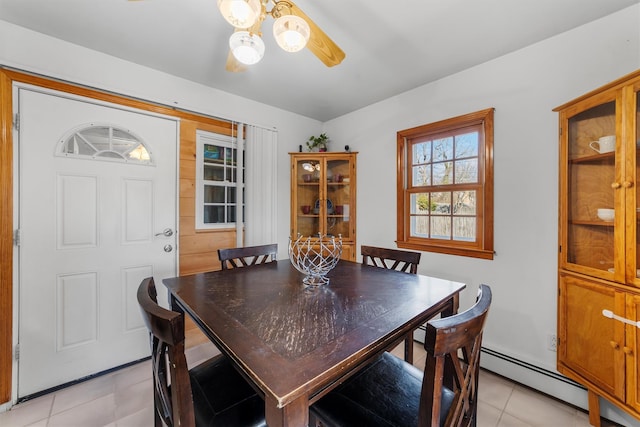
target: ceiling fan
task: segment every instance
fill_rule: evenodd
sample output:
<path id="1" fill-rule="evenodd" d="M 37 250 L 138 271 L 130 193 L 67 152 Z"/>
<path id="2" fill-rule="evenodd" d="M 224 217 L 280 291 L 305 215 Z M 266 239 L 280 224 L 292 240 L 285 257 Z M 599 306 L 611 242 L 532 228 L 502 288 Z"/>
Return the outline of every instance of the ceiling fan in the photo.
<path id="1" fill-rule="evenodd" d="M 296 5 L 290 0 L 218 0 L 218 7 L 223 16 L 235 29 L 229 40 L 230 49 L 227 60 L 226 67 L 227 71 L 233 72 L 246 70 L 246 66 L 257 63 L 263 57 L 265 48 L 261 36 L 261 26 L 267 15 L 275 19 L 273 30 L 276 41 L 283 50 L 290 52 L 296 52 L 306 47 L 327 66 L 331 67 L 341 63 L 346 54 Z M 271 10 L 267 10 L 268 5 L 272 5 Z"/>

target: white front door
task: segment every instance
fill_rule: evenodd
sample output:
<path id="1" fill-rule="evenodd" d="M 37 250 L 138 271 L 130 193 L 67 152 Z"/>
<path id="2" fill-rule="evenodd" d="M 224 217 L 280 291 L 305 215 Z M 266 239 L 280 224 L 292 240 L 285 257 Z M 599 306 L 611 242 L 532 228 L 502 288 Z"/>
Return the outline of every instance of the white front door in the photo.
<path id="1" fill-rule="evenodd" d="M 166 302 L 166 294 L 160 280 L 176 274 L 176 155 L 178 147 L 178 122 L 172 119 L 50 91 L 46 92 L 26 86 L 18 86 L 13 89 L 20 123 L 18 134 L 19 173 L 19 321 L 18 397 L 22 397 L 145 357 L 150 354 L 148 335 L 141 318 L 136 296 L 137 287 L 144 277 L 154 276 L 159 294 Z M 144 142 L 150 154 L 151 160 L 122 159 L 115 153 L 132 134 Z M 63 154 L 59 149 L 65 137 L 76 137 Z"/>

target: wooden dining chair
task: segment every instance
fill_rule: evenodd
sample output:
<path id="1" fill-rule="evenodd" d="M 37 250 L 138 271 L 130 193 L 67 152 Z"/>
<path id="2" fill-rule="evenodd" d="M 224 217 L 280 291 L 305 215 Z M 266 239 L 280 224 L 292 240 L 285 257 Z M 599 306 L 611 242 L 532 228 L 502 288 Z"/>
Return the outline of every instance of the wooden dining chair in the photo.
<path id="1" fill-rule="evenodd" d="M 265 402 L 233 367 L 228 359 L 220 354 L 189 370 L 185 356 L 184 314 L 165 309 L 157 304 L 157 294 L 153 278 L 146 278 L 141 283 L 137 292 L 137 299 L 142 311 L 144 321 L 150 333 L 154 394 L 154 426 L 159 427 L 165 425 L 169 427 L 218 426 L 266 426 L 264 414 Z"/>
<path id="2" fill-rule="evenodd" d="M 361 245 L 361 253 L 363 260 L 363 264 L 368 265 L 372 265 L 377 267 L 395 270 L 413 274 L 417 274 L 417 269 L 421 256 L 420 252 L 407 251 L 385 248 Z M 404 360 L 412 364 L 413 362 L 413 331 L 410 331 L 405 339 L 404 350 Z"/>
<path id="3" fill-rule="evenodd" d="M 409 426 L 430 427 L 476 426 L 479 366 L 483 330 L 492 299 L 490 286 L 480 285 L 477 302 L 469 309 L 459 314 L 427 322 L 426 346 L 427 356 L 424 372 L 385 351 L 382 356 L 316 402 L 310 409 L 310 426 L 322 427 L 353 426 Z"/>
<path id="4" fill-rule="evenodd" d="M 218 254 L 221 264 L 222 270 L 252 266 L 271 262 L 277 259 L 278 244 L 266 244 L 268 245 L 251 246 L 232 248 L 219 249 Z"/>
<path id="5" fill-rule="evenodd" d="M 417 273 L 417 269 L 421 256 L 420 252 L 407 251 L 385 248 L 361 245 L 361 254 L 363 258 L 363 264 L 415 274 Z"/>

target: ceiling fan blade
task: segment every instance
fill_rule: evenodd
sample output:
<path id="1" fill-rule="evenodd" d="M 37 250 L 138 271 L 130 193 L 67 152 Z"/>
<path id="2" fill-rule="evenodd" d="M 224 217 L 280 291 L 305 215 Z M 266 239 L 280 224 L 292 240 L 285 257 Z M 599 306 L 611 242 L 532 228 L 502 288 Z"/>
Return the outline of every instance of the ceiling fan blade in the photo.
<path id="1" fill-rule="evenodd" d="M 289 0 L 286 1 L 291 4 L 290 13 L 305 20 L 309 25 L 311 32 L 309 40 L 306 47 L 323 62 L 326 66 L 331 67 L 340 64 L 345 57 L 345 54 L 337 44 L 322 31 L 299 7 Z"/>

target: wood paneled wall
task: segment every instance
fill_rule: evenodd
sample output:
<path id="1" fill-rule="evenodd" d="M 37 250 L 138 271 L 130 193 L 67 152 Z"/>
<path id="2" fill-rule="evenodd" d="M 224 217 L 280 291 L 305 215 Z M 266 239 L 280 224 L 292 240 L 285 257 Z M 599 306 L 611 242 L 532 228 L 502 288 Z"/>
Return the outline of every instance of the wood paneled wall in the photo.
<path id="1" fill-rule="evenodd" d="M 195 227 L 195 142 L 197 129 L 230 135 L 232 127 L 230 122 L 139 100 L 42 77 L 0 68 L 0 271 L 0 404 L 10 401 L 12 388 L 13 320 L 13 223 L 13 153 L 12 130 L 13 113 L 12 106 L 12 82 L 20 82 L 122 105 L 129 107 L 180 118 L 179 212 L 178 237 L 180 274 L 185 274 L 216 269 L 220 267 L 216 251 L 219 247 L 235 247 L 236 237 L 235 229 L 196 232 Z"/>
<path id="2" fill-rule="evenodd" d="M 180 259 L 180 274 L 187 274 L 220 269 L 220 264 L 217 254 L 217 249 L 236 246 L 236 230 L 204 230 L 196 231 L 195 227 L 196 143 L 196 130 L 202 130 L 227 135 L 231 135 L 230 123 L 212 124 L 189 120 L 181 120 L 180 131 L 180 187 L 179 191 L 180 207 L 179 229 Z"/>

